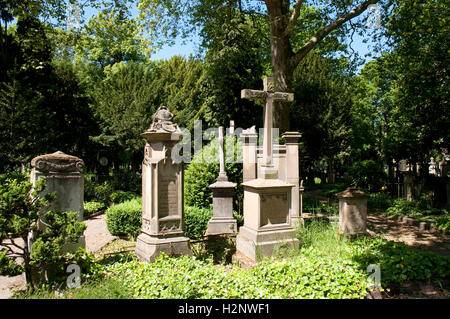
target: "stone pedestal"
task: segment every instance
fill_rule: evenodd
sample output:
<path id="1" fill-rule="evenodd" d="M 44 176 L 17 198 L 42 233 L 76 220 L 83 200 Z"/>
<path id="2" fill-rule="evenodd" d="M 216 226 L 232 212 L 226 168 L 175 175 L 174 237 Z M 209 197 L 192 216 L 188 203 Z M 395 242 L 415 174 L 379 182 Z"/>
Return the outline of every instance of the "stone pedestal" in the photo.
<path id="1" fill-rule="evenodd" d="M 228 181 L 219 181 L 209 186 L 213 193 L 213 215 L 208 223 L 208 227 L 205 235 L 230 234 L 237 233 L 237 222 L 233 215 L 233 194 L 236 184 Z"/>
<path id="2" fill-rule="evenodd" d="M 275 249 L 281 248 L 287 246 L 294 249 L 298 249 L 298 241 L 295 231 L 290 224 L 291 196 L 291 192 L 293 185 L 277 179 L 256 179 L 242 184 L 244 188 L 244 224 L 240 229 L 236 241 L 236 247 L 237 251 L 253 261 L 258 261 L 264 256 L 268 257 L 272 255 Z"/>
<path id="3" fill-rule="evenodd" d="M 350 235 L 359 235 L 366 234 L 367 230 L 367 202 L 369 195 L 355 188 L 348 188 L 340 193 L 336 194 L 339 200 L 339 228 L 342 233 Z"/>
<path id="4" fill-rule="evenodd" d="M 84 166 L 84 162 L 77 157 L 58 151 L 54 153 L 43 155 L 33 158 L 31 162 L 33 169 L 31 173 L 31 183 L 34 185 L 38 180 L 42 178 L 46 180 L 46 187 L 41 196 L 49 193 L 56 192 L 56 198 L 49 208 L 49 210 L 57 211 L 78 212 L 78 221 L 83 221 L 84 205 L 84 178 L 81 170 Z M 64 248 L 65 251 L 69 251 L 76 250 L 77 247 L 85 247 L 85 239 L 83 234 L 77 243 L 69 243 Z M 40 219 L 39 224 L 39 229 L 44 229 L 47 225 L 44 219 Z"/>
<path id="5" fill-rule="evenodd" d="M 171 158 L 172 149 L 182 136 L 177 126 L 170 121 L 172 115 L 165 107 L 161 107 L 157 112 L 153 123 L 149 130 L 140 135 L 148 141 L 145 147 L 144 158 L 142 165 L 142 202 L 143 206 L 142 217 L 142 233 L 138 236 L 136 244 L 136 255 L 141 261 L 153 262 L 160 253 L 164 252 L 170 255 L 192 254 L 189 245 L 189 238 L 184 236 L 183 227 L 183 216 L 184 212 L 183 201 L 183 163 L 175 163 Z"/>

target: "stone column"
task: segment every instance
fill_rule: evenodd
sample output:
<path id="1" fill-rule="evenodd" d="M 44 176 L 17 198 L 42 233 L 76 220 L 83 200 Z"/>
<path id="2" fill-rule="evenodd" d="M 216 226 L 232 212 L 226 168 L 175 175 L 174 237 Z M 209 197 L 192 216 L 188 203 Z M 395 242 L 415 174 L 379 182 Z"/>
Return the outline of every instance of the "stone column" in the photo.
<path id="1" fill-rule="evenodd" d="M 56 198 L 49 208 L 49 210 L 57 211 L 78 212 L 78 221 L 83 221 L 84 205 L 84 177 L 81 170 L 84 166 L 84 161 L 76 157 L 58 151 L 54 153 L 38 156 L 32 159 L 31 164 L 33 168 L 31 175 L 31 182 L 34 186 L 38 180 L 42 178 L 46 180 L 46 187 L 41 195 L 43 196 L 48 193 L 56 192 Z M 85 247 L 85 239 L 83 234 L 75 245 L 70 243 L 64 247 L 66 251 L 74 250 L 78 247 Z M 39 220 L 41 230 L 46 227 L 45 220 L 41 219 Z"/>
<path id="2" fill-rule="evenodd" d="M 294 185 L 291 196 L 292 200 L 291 214 L 290 219 L 293 226 L 296 226 L 300 220 L 301 216 L 300 217 L 299 186 L 299 157 L 298 146 L 299 140 L 302 135 L 298 132 L 286 132 L 281 136 L 285 139 L 286 149 L 286 163 L 285 167 L 286 173 L 286 182 Z"/>
<path id="3" fill-rule="evenodd" d="M 367 202 L 369 195 L 357 189 L 350 187 L 340 193 L 336 194 L 339 200 L 339 228 L 341 232 L 350 235 L 359 235 L 367 233 Z"/>
<path id="4" fill-rule="evenodd" d="M 243 142 L 242 150 L 243 160 L 243 183 L 257 178 L 257 140 L 258 134 L 257 134 L 254 126 L 244 131 L 241 134 L 241 138 Z"/>
<path id="5" fill-rule="evenodd" d="M 183 227 L 183 216 L 184 212 L 183 193 L 183 163 L 178 163 L 172 159 L 171 153 L 172 149 L 182 137 L 181 132 L 176 124 L 171 122 L 173 115 L 163 106 L 158 109 L 154 117 L 154 121 L 148 131 L 141 134 L 147 141 L 142 166 L 142 202 L 143 206 L 142 219 L 142 233 L 138 236 L 136 244 L 136 256 L 142 261 L 153 262 L 160 253 L 164 252 L 170 255 L 192 254 L 189 245 L 189 238 L 184 236 Z"/>
<path id="6" fill-rule="evenodd" d="M 403 188 L 404 196 L 407 200 L 412 201 L 414 198 L 414 173 L 410 171 L 404 171 L 403 173 L 402 171 L 403 179 Z"/>

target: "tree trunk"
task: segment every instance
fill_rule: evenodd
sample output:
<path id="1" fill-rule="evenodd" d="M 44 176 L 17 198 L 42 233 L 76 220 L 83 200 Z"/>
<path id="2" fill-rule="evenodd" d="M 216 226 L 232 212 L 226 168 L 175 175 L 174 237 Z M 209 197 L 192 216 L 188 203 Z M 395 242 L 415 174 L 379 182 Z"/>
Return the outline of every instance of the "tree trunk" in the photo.
<path id="1" fill-rule="evenodd" d="M 291 88 L 294 70 L 290 63 L 293 53 L 292 49 L 290 45 L 289 36 L 284 34 L 287 26 L 287 16 L 289 15 L 290 1 L 283 0 L 279 1 L 275 1 L 268 7 L 268 11 L 270 22 L 272 65 L 272 72 L 275 90 L 281 92 L 289 92 Z M 273 115 L 273 125 L 275 128 L 279 128 L 279 133 L 281 134 L 289 130 L 289 123 L 290 103 L 282 103 L 278 102 L 274 104 Z"/>

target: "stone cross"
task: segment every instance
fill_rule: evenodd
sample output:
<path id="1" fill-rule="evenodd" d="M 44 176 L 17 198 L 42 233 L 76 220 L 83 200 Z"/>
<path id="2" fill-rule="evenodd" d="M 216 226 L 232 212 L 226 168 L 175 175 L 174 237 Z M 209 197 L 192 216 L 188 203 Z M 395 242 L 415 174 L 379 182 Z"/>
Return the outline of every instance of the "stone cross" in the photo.
<path id="1" fill-rule="evenodd" d="M 221 126 L 220 126 L 218 132 L 219 152 L 219 168 L 220 166 L 218 181 L 228 181 L 225 169 L 225 165 L 224 146 L 223 127 Z"/>
<path id="2" fill-rule="evenodd" d="M 245 89 L 241 90 L 241 98 L 257 100 L 261 100 L 265 103 L 264 108 L 264 129 L 263 152 L 263 157 L 262 174 L 264 179 L 270 179 L 277 178 L 272 159 L 272 149 L 273 151 L 272 142 L 273 108 L 274 102 L 290 102 L 294 101 L 294 97 L 293 93 L 279 92 L 274 92 L 273 78 L 267 76 L 264 80 L 264 91 L 257 90 Z"/>

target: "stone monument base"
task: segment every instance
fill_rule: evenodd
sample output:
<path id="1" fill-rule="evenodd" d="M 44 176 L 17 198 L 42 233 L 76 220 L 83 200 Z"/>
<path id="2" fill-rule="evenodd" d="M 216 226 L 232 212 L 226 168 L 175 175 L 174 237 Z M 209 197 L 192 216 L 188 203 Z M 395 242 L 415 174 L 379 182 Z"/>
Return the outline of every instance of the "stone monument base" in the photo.
<path id="1" fill-rule="evenodd" d="M 137 238 L 135 251 L 137 256 L 140 261 L 152 262 L 163 252 L 170 256 L 187 255 L 191 256 L 192 252 L 189 246 L 189 238 L 182 236 L 173 236 L 175 237 L 163 236 L 159 237 L 153 236 L 143 233 L 141 233 Z"/>
<path id="2" fill-rule="evenodd" d="M 244 226 L 242 226 L 239 233 L 236 238 L 236 250 L 248 258 L 253 261 L 258 261 L 265 257 L 269 257 L 273 255 L 273 252 L 286 247 L 297 250 L 299 246 L 299 242 L 296 237 L 296 233 L 295 229 L 283 227 L 278 229 L 276 228 L 272 228 L 265 230 L 259 230 L 257 231 Z"/>
<path id="3" fill-rule="evenodd" d="M 208 236 L 208 235 L 227 234 L 233 234 L 237 233 L 237 223 L 236 219 L 232 218 L 227 218 L 213 217 L 208 223 L 208 227 L 205 235 Z"/>

